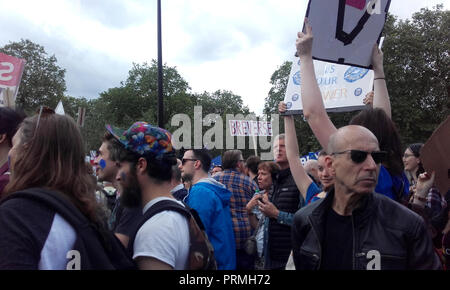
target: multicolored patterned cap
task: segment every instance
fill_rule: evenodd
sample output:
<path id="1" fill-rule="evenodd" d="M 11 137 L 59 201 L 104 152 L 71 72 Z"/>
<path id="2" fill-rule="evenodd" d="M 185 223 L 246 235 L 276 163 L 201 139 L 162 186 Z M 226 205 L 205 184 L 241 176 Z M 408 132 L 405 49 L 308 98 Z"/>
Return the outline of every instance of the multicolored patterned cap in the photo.
<path id="1" fill-rule="evenodd" d="M 149 124 L 145 122 L 136 122 L 128 129 L 124 131 L 110 125 L 106 125 L 106 129 L 119 141 L 126 147 L 124 148 L 140 155 L 146 155 L 153 153 L 157 158 L 162 156 L 167 153 L 174 153 L 171 141 L 171 134 L 166 130 Z"/>

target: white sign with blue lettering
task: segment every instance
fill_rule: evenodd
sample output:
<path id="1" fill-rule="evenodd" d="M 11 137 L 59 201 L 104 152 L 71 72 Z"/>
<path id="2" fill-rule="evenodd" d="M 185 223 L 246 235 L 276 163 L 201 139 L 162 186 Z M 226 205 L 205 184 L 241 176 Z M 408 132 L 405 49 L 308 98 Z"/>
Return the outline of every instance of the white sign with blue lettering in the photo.
<path id="1" fill-rule="evenodd" d="M 339 112 L 357 110 L 364 108 L 363 100 L 367 93 L 371 92 L 373 85 L 373 70 L 361 68 L 314 60 L 314 64 L 316 77 L 322 96 L 326 110 L 329 111 Z M 287 106 L 287 114 L 301 114 L 303 109 L 302 105 L 301 94 L 300 62 L 298 58 L 294 58 L 285 95 L 284 101 Z"/>

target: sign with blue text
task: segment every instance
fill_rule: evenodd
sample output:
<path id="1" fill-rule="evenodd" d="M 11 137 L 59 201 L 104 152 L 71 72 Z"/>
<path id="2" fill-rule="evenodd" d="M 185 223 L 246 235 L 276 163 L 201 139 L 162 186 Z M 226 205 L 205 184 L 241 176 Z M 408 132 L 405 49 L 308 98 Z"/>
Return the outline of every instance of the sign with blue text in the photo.
<path id="1" fill-rule="evenodd" d="M 372 92 L 373 82 L 373 71 L 365 68 L 355 67 L 314 60 L 315 75 L 323 98 L 325 109 L 330 112 L 340 112 L 356 110 L 364 108 L 363 100 L 367 93 Z M 293 62 L 285 95 L 284 101 L 287 106 L 287 110 L 286 114 L 302 114 L 303 108 L 302 106 L 301 93 L 300 61 L 297 57 Z"/>

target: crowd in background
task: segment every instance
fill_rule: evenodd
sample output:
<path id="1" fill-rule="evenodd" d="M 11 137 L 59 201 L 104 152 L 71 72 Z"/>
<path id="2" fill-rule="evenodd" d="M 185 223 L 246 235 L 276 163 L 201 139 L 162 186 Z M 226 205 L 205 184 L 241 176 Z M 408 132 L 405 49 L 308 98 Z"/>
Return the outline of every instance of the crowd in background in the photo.
<path id="1" fill-rule="evenodd" d="M 401 145 L 400 131 L 390 117 L 392 113 L 383 68 L 383 54 L 375 45 L 372 52 L 372 64 L 374 71 L 374 89 L 365 99 L 367 107 L 355 115 L 346 127 L 336 128 L 327 115 L 315 77 L 311 53 L 313 38 L 311 27 L 306 23 L 306 31 L 298 34 L 296 45 L 301 67 L 303 115 L 322 148 L 316 159 L 302 164 L 296 134 L 293 115 L 285 115 L 286 106 L 282 101 L 277 109 L 284 116 L 285 132 L 273 139 L 273 161 L 261 161 L 258 156 L 244 157 L 240 150 L 227 150 L 222 157 L 222 164 L 212 166 L 210 152 L 206 149 L 174 150 L 170 132 L 143 121 L 130 124 L 130 128 L 118 128 L 107 124 L 94 164 L 86 163 L 82 137 L 76 123 L 68 116 L 56 114 L 53 110 L 43 107 L 34 115 L 28 117 L 16 110 L 0 107 L 0 269 L 188 269 L 192 235 L 190 221 L 183 214 L 164 205 L 195 211 L 213 249 L 216 266 L 218 270 L 235 270 L 330 269 L 334 270 L 387 269 L 447 269 L 450 263 L 450 189 L 441 193 L 435 183 L 435 171 L 424 168 L 421 153 L 422 143 Z"/>

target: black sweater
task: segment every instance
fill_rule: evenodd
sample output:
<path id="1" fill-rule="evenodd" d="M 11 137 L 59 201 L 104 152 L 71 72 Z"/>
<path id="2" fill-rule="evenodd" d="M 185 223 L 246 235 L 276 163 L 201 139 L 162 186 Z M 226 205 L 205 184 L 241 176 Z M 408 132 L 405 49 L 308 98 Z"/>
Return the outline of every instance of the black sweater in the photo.
<path id="1" fill-rule="evenodd" d="M 0 207 L 0 269 L 130 269 L 134 268 L 134 264 L 119 241 L 109 231 L 99 231 L 63 194 L 40 188 L 34 188 L 14 193 L 1 202 Z"/>

